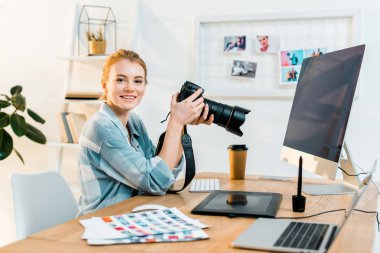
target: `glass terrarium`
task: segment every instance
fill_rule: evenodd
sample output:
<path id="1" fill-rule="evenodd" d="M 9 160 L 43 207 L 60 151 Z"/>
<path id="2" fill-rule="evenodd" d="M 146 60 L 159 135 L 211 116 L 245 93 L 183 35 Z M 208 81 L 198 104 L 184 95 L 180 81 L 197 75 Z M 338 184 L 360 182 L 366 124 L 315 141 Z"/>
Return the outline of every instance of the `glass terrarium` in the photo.
<path id="1" fill-rule="evenodd" d="M 106 55 L 110 52 L 116 51 L 116 21 L 115 16 L 111 8 L 105 6 L 83 5 L 80 13 L 78 25 L 78 55 L 86 55 L 90 56 L 97 55 Z"/>

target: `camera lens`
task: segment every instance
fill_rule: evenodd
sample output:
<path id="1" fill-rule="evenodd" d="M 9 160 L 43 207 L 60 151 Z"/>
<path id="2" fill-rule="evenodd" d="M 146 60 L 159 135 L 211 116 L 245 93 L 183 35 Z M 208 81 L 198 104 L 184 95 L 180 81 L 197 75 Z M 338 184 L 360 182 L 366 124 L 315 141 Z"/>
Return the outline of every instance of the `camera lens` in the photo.
<path id="1" fill-rule="evenodd" d="M 207 118 L 212 114 L 214 114 L 214 119 L 213 123 L 214 123 L 224 128 L 228 131 L 239 136 L 243 135 L 242 130 L 241 132 L 240 127 L 245 121 L 245 114 L 247 114 L 251 111 L 238 106 L 233 107 L 225 104 L 220 103 L 204 98 L 204 102 L 209 105 L 209 112 Z"/>
<path id="2" fill-rule="evenodd" d="M 207 116 L 208 119 L 212 113 L 214 115 L 214 119 L 213 123 L 214 123 L 224 128 L 228 131 L 239 136 L 243 135 L 242 130 L 241 132 L 240 127 L 245 121 L 245 114 L 249 114 L 250 110 L 237 106 L 233 107 L 225 104 L 220 103 L 204 98 L 204 102 L 209 105 L 209 112 Z M 185 99 L 191 95 L 195 92 L 201 87 L 193 83 L 187 81 L 182 85 L 178 99 L 179 102 Z M 198 98 L 202 96 L 203 92 L 202 93 Z"/>

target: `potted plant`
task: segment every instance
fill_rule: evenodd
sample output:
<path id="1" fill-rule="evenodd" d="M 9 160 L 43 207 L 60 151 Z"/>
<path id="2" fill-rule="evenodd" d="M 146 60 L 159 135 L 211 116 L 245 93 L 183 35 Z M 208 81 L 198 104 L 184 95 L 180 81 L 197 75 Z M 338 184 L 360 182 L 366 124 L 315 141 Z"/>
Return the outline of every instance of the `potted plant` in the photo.
<path id="1" fill-rule="evenodd" d="M 87 31 L 86 33 L 89 45 L 88 44 L 89 51 L 89 55 L 98 55 L 105 54 L 106 45 L 106 41 L 104 39 L 103 32 L 100 26 L 99 29 L 96 33 Z"/>
<path id="2" fill-rule="evenodd" d="M 25 136 L 31 140 L 38 143 L 42 144 L 46 144 L 46 138 L 42 132 L 33 126 L 27 123 L 24 116 L 21 115 L 26 111 L 28 115 L 35 121 L 39 123 L 44 124 L 45 120 L 36 113 L 30 109 L 26 107 L 26 101 L 25 97 L 21 94 L 22 90 L 21 86 L 17 85 L 17 86 L 12 87 L 10 91 L 11 95 L 0 94 L 0 160 L 7 158 L 13 150 L 23 163 L 25 163 L 20 153 L 14 148 L 12 136 L 8 132 L 5 128 L 10 126 L 16 136 L 20 137 Z M 7 111 L 11 111 L 10 113 L 4 112 L 7 107 Z M 14 109 L 10 110 L 12 105 Z"/>

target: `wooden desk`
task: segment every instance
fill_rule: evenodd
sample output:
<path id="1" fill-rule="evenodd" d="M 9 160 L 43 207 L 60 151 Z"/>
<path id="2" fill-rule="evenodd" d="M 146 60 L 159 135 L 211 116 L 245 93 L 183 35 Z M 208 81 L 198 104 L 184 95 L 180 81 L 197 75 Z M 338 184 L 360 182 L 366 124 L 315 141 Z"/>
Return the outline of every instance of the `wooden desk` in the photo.
<path id="1" fill-rule="evenodd" d="M 241 233 L 252 224 L 255 219 L 251 218 L 231 218 L 219 216 L 192 215 L 190 211 L 207 196 L 207 193 L 189 193 L 187 189 L 178 194 L 168 194 L 164 196 L 138 196 L 90 214 L 32 235 L 25 239 L 0 248 L 0 252 L 36 252 L 40 253 L 79 252 L 157 252 L 254 252 L 251 250 L 236 249 L 230 246 L 231 242 Z M 152 203 L 178 208 L 187 215 L 193 217 L 210 226 L 205 232 L 209 235 L 210 239 L 199 241 L 189 242 L 115 245 L 105 246 L 88 246 L 85 240 L 80 239 L 84 230 L 77 220 L 94 216 L 115 215 L 130 212 L 134 206 Z M 260 179 L 254 176 L 247 176 L 246 180 L 236 181 L 229 180 L 227 174 L 207 173 L 201 173 L 196 177 L 221 178 L 221 190 L 237 190 L 269 192 L 277 192 L 283 194 L 283 199 L 277 217 L 287 217 L 304 216 L 335 209 L 348 208 L 351 203 L 352 195 L 318 196 L 307 196 L 306 212 L 302 214 L 292 212 L 291 202 L 292 196 L 296 191 L 296 181 L 275 181 Z M 372 252 L 372 247 L 374 242 L 376 218 L 374 214 L 368 214 L 353 212 L 328 252 Z M 372 211 L 376 210 L 378 199 L 376 189 L 372 186 L 365 193 L 358 204 L 357 208 Z M 340 225 L 344 220 L 344 211 L 324 214 L 306 220 L 332 222 Z M 318 180 L 305 180 L 306 182 L 322 182 Z"/>

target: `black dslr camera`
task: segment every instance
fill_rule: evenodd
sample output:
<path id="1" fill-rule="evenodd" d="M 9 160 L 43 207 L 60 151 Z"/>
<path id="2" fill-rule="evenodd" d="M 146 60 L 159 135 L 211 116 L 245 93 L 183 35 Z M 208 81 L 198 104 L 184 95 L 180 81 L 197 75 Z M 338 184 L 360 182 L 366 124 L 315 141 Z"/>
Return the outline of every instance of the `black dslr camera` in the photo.
<path id="1" fill-rule="evenodd" d="M 238 128 L 244 123 L 245 119 L 245 114 L 249 114 L 250 110 L 236 106 L 232 107 L 228 105 L 220 103 L 204 98 L 204 102 L 209 105 L 209 110 L 207 118 L 209 118 L 211 114 L 214 114 L 214 119 L 213 123 L 215 123 L 220 126 L 224 128 L 228 131 L 239 136 L 243 135 L 242 131 Z M 201 87 L 193 83 L 186 81 L 182 86 L 178 98 L 178 102 L 179 102 L 185 99 L 201 88 Z M 203 96 L 203 91 L 202 93 L 199 97 Z"/>

